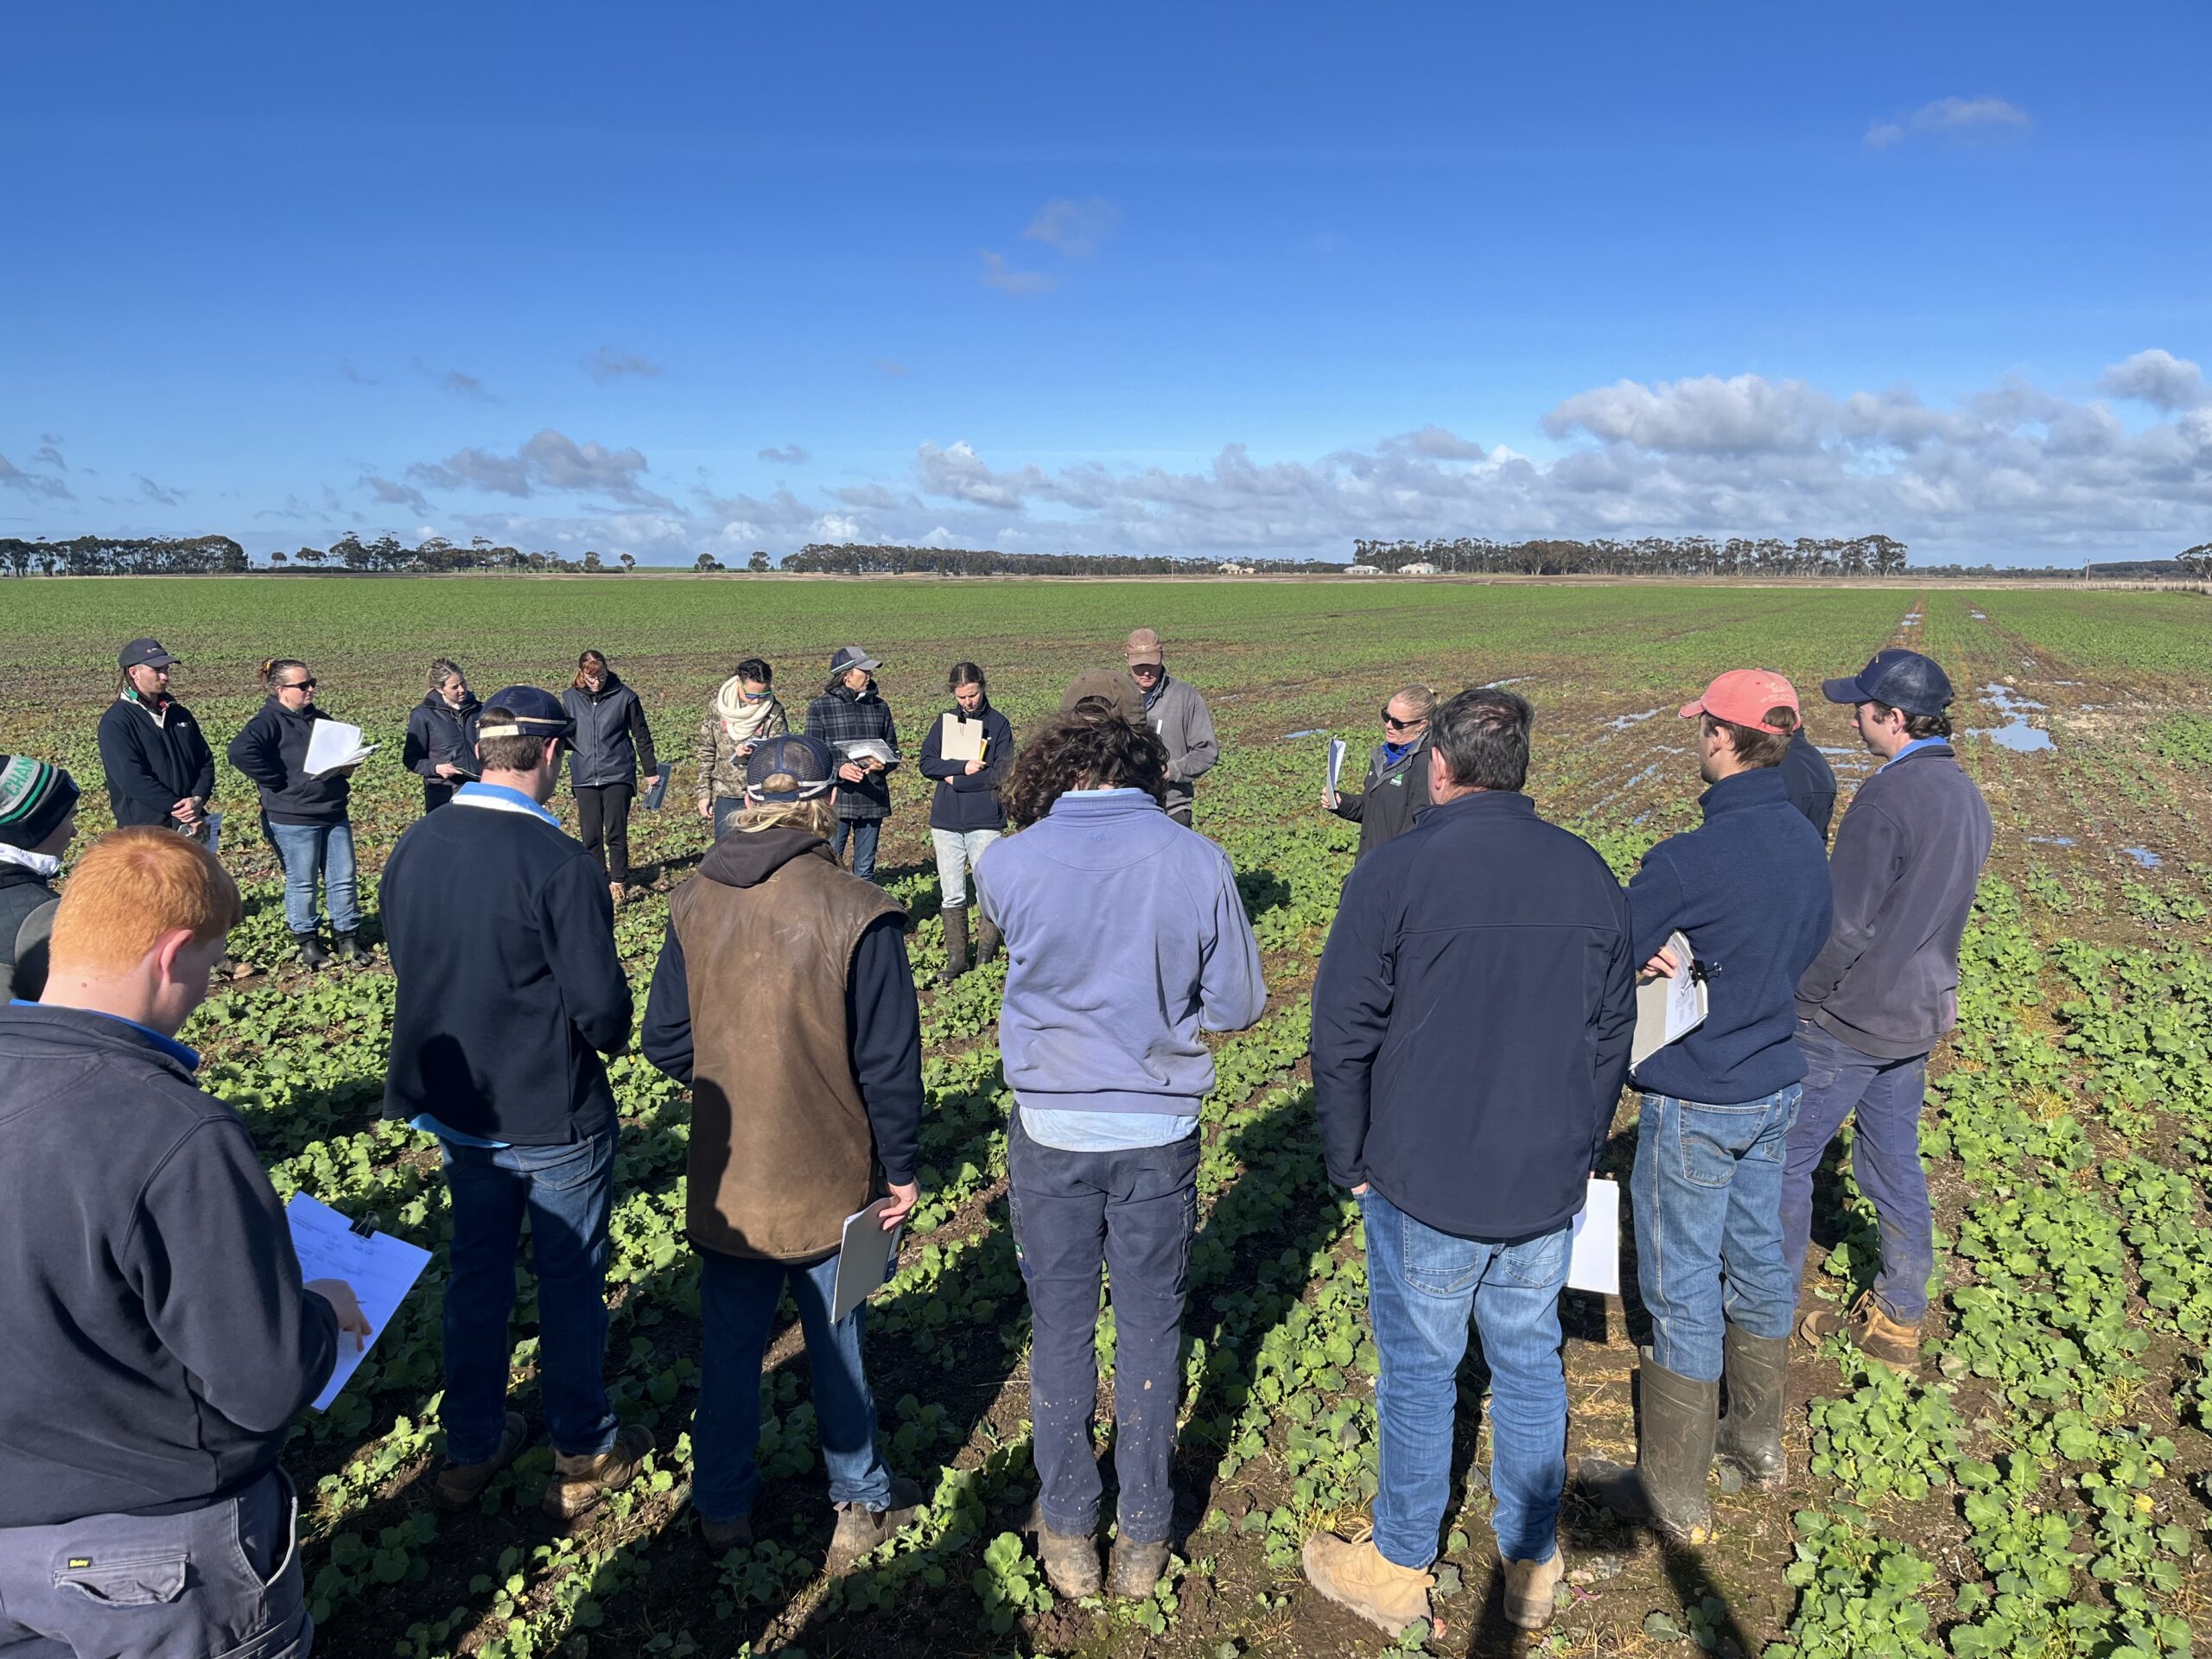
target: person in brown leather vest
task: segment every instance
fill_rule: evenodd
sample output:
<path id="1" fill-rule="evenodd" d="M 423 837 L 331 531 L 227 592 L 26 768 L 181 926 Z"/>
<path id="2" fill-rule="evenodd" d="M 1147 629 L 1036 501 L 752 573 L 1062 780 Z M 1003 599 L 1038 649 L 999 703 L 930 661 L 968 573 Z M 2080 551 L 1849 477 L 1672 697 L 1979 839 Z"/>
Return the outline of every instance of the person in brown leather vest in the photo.
<path id="1" fill-rule="evenodd" d="M 837 1517 L 828 1566 L 838 1572 L 915 1519 L 924 1495 L 915 1480 L 892 1475 L 875 1447 L 876 1413 L 861 1360 L 864 1304 L 840 1320 L 830 1318 L 844 1223 L 881 1195 L 883 1229 L 899 1226 L 918 1200 L 917 1147 L 922 1097 L 918 1001 L 903 941 L 904 907 L 878 887 L 839 868 L 827 836 L 834 826 L 835 759 L 820 739 L 789 734 L 760 741 L 747 760 L 747 806 L 671 900 L 671 923 L 652 982 L 641 1039 L 646 1058 L 693 1090 L 686 1230 L 701 1255 L 702 1389 L 694 1426 L 694 1505 L 709 1548 L 719 1551 L 751 1541 L 761 1361 L 781 1295 L 791 1289 L 805 1336 L 820 1440 Z"/>

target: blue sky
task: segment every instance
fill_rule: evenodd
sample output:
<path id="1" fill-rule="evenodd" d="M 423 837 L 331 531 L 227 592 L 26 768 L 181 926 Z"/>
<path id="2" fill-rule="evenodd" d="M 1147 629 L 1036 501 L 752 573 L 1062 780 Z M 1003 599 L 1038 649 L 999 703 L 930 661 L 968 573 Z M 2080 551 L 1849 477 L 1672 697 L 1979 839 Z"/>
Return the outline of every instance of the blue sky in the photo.
<path id="1" fill-rule="evenodd" d="M 2212 125 L 2203 93 L 2212 15 L 2201 6 L 1623 7 L 37 7 L 10 15 L 6 260 L 0 263 L 0 535 L 225 531 L 258 552 L 390 529 L 674 561 L 831 540 L 925 540 L 1021 550 L 1347 556 L 1355 535 L 1894 534 L 1923 562 L 2164 556 L 2212 533 Z"/>

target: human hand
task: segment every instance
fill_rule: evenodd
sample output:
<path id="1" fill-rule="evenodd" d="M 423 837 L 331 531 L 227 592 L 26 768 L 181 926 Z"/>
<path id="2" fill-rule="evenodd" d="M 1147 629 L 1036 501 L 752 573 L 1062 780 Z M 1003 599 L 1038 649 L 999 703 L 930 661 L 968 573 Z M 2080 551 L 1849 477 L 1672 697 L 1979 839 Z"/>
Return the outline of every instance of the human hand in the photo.
<path id="1" fill-rule="evenodd" d="M 306 1282 L 304 1288 L 322 1297 L 331 1304 L 337 1315 L 338 1328 L 356 1337 L 357 1352 L 365 1346 L 365 1338 L 372 1334 L 372 1327 L 348 1282 L 343 1280 L 332 1278 Z"/>
<path id="2" fill-rule="evenodd" d="M 460 768 L 450 763 L 436 763 L 435 770 L 439 778 L 449 780 L 463 776 Z"/>
<path id="3" fill-rule="evenodd" d="M 837 772 L 839 778 L 849 783 L 860 783 L 866 775 L 863 768 L 856 763 L 849 761 L 840 766 Z"/>
<path id="4" fill-rule="evenodd" d="M 711 819 L 713 813 L 711 798 L 701 798 L 697 803 L 697 814 L 703 820 Z"/>
<path id="5" fill-rule="evenodd" d="M 1370 1191 L 1369 1183 L 1363 1182 L 1351 1189 L 1352 1195 L 1356 1197 L 1363 1197 Z"/>
<path id="6" fill-rule="evenodd" d="M 863 762 L 864 769 L 869 772 L 880 772 L 886 769 L 885 763 L 877 758 L 871 756 Z"/>
<path id="7" fill-rule="evenodd" d="M 734 752 L 735 758 L 741 760 L 748 758 L 754 750 L 755 745 L 750 741 L 736 746 Z"/>
<path id="8" fill-rule="evenodd" d="M 888 1200 L 879 1212 L 880 1227 L 887 1232 L 903 1224 L 913 1210 L 918 1199 L 918 1182 L 911 1182 L 904 1185 L 888 1185 Z"/>
<path id="9" fill-rule="evenodd" d="M 193 823 L 200 818 L 200 803 L 197 798 L 188 796 L 175 802 L 170 810 L 172 816 L 181 823 Z"/>
<path id="10" fill-rule="evenodd" d="M 973 776 L 985 770 L 985 763 L 980 760 L 971 760 L 965 764 L 965 775 Z"/>
<path id="11" fill-rule="evenodd" d="M 1336 792 L 1325 787 L 1320 793 L 1320 803 L 1325 809 L 1332 810 L 1338 805 L 1340 798 Z"/>
<path id="12" fill-rule="evenodd" d="M 1675 977 L 1681 964 L 1669 948 L 1662 946 L 1643 966 L 1640 972 L 1644 980 Z"/>

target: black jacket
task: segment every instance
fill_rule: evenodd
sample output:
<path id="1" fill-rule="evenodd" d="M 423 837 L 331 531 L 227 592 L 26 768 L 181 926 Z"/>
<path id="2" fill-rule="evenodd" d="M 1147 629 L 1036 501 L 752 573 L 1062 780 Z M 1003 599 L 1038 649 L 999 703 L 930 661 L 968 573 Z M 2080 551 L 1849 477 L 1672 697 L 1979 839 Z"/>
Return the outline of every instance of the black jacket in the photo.
<path id="1" fill-rule="evenodd" d="M 435 691 L 429 693 L 410 712 L 402 759 L 408 768 L 430 781 L 445 782 L 436 772 L 439 763 L 456 766 L 473 779 L 480 770 L 476 752 L 477 729 L 480 722 L 481 703 L 472 691 L 456 709 Z"/>
<path id="2" fill-rule="evenodd" d="M 899 914 L 887 914 L 862 931 L 846 973 L 845 998 L 851 1063 L 887 1183 L 904 1185 L 915 1180 L 923 1096 L 918 1011 Z M 656 966 L 640 1033 L 640 1051 L 655 1067 L 687 1086 L 692 1082 L 694 1050 L 689 975 L 676 926 L 671 923 Z M 726 835 L 704 855 L 697 877 L 738 888 L 758 886 L 784 864 L 821 846 L 820 837 L 796 830 Z M 732 1018 L 744 1017 L 741 1004 L 728 1010 Z"/>
<path id="3" fill-rule="evenodd" d="M 98 733 L 100 756 L 114 817 L 118 826 L 169 827 L 171 806 L 188 795 L 207 800 L 215 793 L 216 776 L 213 755 L 196 720 L 185 706 L 173 699 L 161 700 L 159 720 L 143 700 L 119 695 L 102 715 Z"/>
<path id="4" fill-rule="evenodd" d="M 1906 1059 L 1929 1052 L 1955 1024 L 1959 946 L 1993 838 L 1992 817 L 1974 785 L 1959 766 L 1948 741 L 1938 741 L 1894 759 L 1859 785 L 1837 832 L 1830 864 L 1834 916 L 1827 943 L 1796 986 L 1798 1012 L 1848 1046 L 1878 1058 Z"/>
<path id="5" fill-rule="evenodd" d="M 1819 832 L 1825 848 L 1829 832 L 1837 790 L 1834 769 L 1801 727 L 1795 734 L 1778 768 L 1789 804 L 1802 813 Z"/>
<path id="6" fill-rule="evenodd" d="M 1360 792 L 1339 792 L 1338 806 L 1331 809 L 1336 815 L 1362 825 L 1356 861 L 1412 827 L 1415 817 L 1431 804 L 1428 759 L 1433 747 L 1426 729 L 1414 748 L 1395 766 L 1387 766 L 1384 745 L 1376 745 L 1371 753 L 1364 784 Z"/>
<path id="7" fill-rule="evenodd" d="M 1431 806 L 1416 826 L 1358 862 L 1348 878 L 1313 993 L 1312 1072 L 1329 1178 L 1340 1186 L 1370 1182 L 1396 1207 L 1437 1230 L 1489 1241 L 1517 1241 L 1564 1227 L 1581 1208 L 1627 1073 L 1636 1010 L 1627 899 L 1600 856 L 1578 836 L 1540 819 L 1526 795 L 1494 791 Z"/>
<path id="8" fill-rule="evenodd" d="M 922 775 L 938 780 L 929 819 L 930 828 L 959 831 L 1006 829 L 1007 820 L 996 792 L 1011 769 L 1015 750 L 1011 724 L 986 699 L 976 715 L 964 717 L 956 705 L 944 718 L 980 721 L 985 742 L 983 770 L 969 775 L 964 760 L 945 760 L 942 756 L 943 718 L 931 721 L 924 741 L 918 766 Z"/>
<path id="9" fill-rule="evenodd" d="M 596 693 L 573 685 L 562 694 L 564 709 L 577 723 L 569 768 L 572 789 L 637 784 L 641 771 L 651 775 L 658 766 L 651 733 L 638 695 L 610 669 Z"/>
<path id="10" fill-rule="evenodd" d="M 615 1106 L 601 1054 L 620 1052 L 631 1034 L 632 994 L 612 937 L 613 914 L 605 874 L 580 844 L 507 791 L 467 785 L 447 809 L 425 815 L 402 835 L 383 872 L 381 915 L 398 988 L 385 1102 L 385 1116 L 404 1120 L 426 1113 L 462 1134 L 522 1145 L 563 1144 L 594 1135 L 613 1119 Z"/>
<path id="11" fill-rule="evenodd" d="M 48 1007 L 0 1007 L 0 1325 L 8 1357 L 0 1366 L 0 1528 L 53 1525 L 103 1513 L 172 1513 L 201 1507 L 246 1488 L 276 1464 L 292 1421 L 327 1382 L 337 1356 L 336 1314 L 321 1296 L 306 1293 L 283 1214 L 244 1124 L 230 1106 L 194 1087 L 187 1053 L 143 1027 L 99 1014 Z"/>
<path id="12" fill-rule="evenodd" d="M 46 982 L 51 926 L 60 898 L 46 880 L 25 866 L 0 861 L 0 1006 L 13 998 L 35 1002 Z"/>
<path id="13" fill-rule="evenodd" d="M 871 738 L 887 744 L 896 760 L 899 751 L 893 715 L 871 681 L 864 691 L 856 694 L 834 678 L 822 694 L 809 703 L 805 718 L 805 734 L 828 743 L 839 763 L 844 759 L 837 751 L 840 743 Z M 835 811 L 838 818 L 855 821 L 880 820 L 888 817 L 891 810 L 887 771 L 868 772 L 859 784 L 838 779 Z"/>
<path id="14" fill-rule="evenodd" d="M 312 702 L 296 713 L 271 696 L 228 746 L 227 757 L 232 766 L 257 785 L 264 814 L 270 823 L 289 824 L 331 824 L 347 821 L 351 779 L 344 775 L 310 779 L 302 770 L 315 721 L 327 717 Z"/>

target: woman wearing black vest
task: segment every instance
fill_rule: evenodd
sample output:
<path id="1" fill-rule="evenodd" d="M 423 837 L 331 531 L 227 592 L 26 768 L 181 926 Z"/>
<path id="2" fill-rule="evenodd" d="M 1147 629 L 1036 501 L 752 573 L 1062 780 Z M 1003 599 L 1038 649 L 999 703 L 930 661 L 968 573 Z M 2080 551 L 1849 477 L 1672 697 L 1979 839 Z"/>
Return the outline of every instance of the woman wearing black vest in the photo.
<path id="1" fill-rule="evenodd" d="M 259 791 L 264 822 L 284 870 L 286 918 L 303 964 L 311 969 L 326 966 L 333 957 L 321 944 L 317 896 L 318 876 L 326 890 L 338 958 L 358 963 L 368 955 L 355 938 L 361 918 L 357 898 L 355 855 L 349 817 L 351 767 L 310 778 L 304 767 L 315 721 L 327 717 L 314 700 L 317 681 L 305 664 L 294 659 L 273 659 L 264 664 L 261 676 L 269 699 L 228 747 L 228 759 Z"/>

